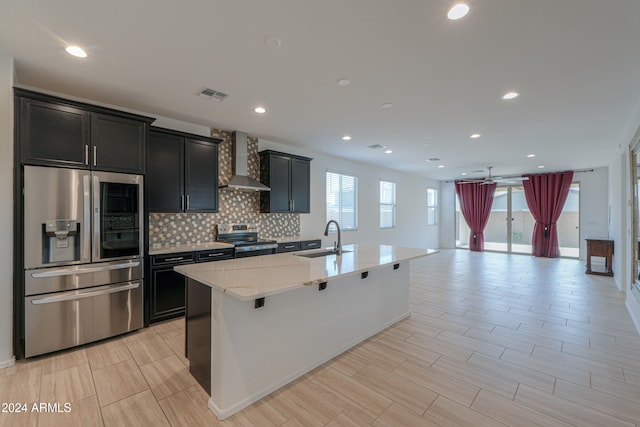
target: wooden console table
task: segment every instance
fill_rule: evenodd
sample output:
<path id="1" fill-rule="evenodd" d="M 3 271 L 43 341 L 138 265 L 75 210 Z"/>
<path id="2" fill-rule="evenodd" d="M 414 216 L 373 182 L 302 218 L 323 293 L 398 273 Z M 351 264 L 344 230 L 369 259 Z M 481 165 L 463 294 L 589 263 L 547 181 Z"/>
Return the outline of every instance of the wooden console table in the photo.
<path id="1" fill-rule="evenodd" d="M 612 258 L 614 251 L 614 241 L 612 240 L 597 238 L 585 238 L 587 251 L 586 260 L 586 274 L 591 274 L 608 276 L 612 276 L 614 275 L 612 267 Z M 605 257 L 605 272 L 592 271 L 591 264 L 591 257 L 594 256 Z"/>

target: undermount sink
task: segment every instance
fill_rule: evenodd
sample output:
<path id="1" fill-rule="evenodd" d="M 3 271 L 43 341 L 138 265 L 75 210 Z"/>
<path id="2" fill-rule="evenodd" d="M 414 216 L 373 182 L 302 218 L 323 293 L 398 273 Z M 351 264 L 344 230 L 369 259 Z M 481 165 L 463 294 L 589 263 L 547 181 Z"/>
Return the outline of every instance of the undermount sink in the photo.
<path id="1" fill-rule="evenodd" d="M 314 258 L 332 255 L 336 255 L 336 252 L 332 249 L 326 249 L 328 250 L 316 251 L 308 253 L 297 253 L 294 255 L 309 258 Z M 353 252 L 348 250 L 347 250 L 343 250 L 342 253 Z"/>

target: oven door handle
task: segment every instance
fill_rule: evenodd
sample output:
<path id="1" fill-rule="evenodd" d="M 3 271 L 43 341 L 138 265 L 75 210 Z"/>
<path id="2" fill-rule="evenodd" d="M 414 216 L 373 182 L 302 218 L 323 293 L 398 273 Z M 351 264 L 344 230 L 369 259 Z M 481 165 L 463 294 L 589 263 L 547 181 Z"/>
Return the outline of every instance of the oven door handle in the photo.
<path id="1" fill-rule="evenodd" d="M 132 283 L 121 285 L 109 285 L 108 287 L 98 290 L 75 291 L 63 293 L 58 295 L 32 300 L 31 303 L 37 305 L 61 302 L 76 300 L 125 291 L 126 290 L 136 289 L 140 286 L 140 282 L 132 282 Z"/>
<path id="2" fill-rule="evenodd" d="M 137 267 L 141 264 L 138 260 L 133 262 L 123 263 L 101 266 L 82 268 L 58 269 L 51 271 L 32 273 L 31 276 L 35 278 L 59 277 L 79 274 L 83 274 L 129 268 Z"/>

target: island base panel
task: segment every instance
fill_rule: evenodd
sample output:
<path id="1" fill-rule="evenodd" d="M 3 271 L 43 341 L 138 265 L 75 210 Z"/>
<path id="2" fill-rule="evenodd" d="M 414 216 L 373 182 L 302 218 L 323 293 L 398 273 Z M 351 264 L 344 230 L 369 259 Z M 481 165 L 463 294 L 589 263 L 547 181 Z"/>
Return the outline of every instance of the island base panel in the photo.
<path id="1" fill-rule="evenodd" d="M 323 291 L 317 284 L 266 297 L 264 307 L 256 309 L 253 301 L 242 301 L 213 288 L 211 296 L 212 310 L 211 398 L 208 405 L 219 419 L 224 419 L 295 379 L 409 315 L 409 263 L 405 262 L 395 270 L 393 264 L 370 270 L 366 279 L 357 274 L 330 280 Z"/>
<path id="2" fill-rule="evenodd" d="M 189 361 L 189 371 L 210 396 L 211 393 L 211 287 L 188 278 L 186 292 L 187 307 L 186 312 L 186 356 Z"/>

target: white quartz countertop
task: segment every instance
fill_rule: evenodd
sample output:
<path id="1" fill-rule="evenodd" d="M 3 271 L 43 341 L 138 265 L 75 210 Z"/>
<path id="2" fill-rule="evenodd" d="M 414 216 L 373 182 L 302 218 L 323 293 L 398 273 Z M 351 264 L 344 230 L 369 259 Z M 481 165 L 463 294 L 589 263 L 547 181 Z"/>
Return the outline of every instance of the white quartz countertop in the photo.
<path id="1" fill-rule="evenodd" d="M 438 250 L 410 248 L 386 245 L 372 245 L 357 244 L 343 246 L 343 253 L 340 257 L 333 255 L 310 258 L 294 255 L 298 253 L 310 254 L 318 251 L 309 251 L 285 253 L 179 266 L 174 268 L 174 270 L 194 280 L 222 291 L 241 300 L 246 301 L 276 294 L 304 286 L 308 286 L 388 265 L 410 260 L 437 253 Z"/>
<path id="2" fill-rule="evenodd" d="M 230 244 L 214 241 L 210 242 L 192 243 L 168 245 L 150 245 L 149 250 L 149 255 L 158 255 L 172 253 L 199 251 L 205 250 L 229 248 L 233 248 L 234 246 Z"/>
<path id="3" fill-rule="evenodd" d="M 317 236 L 282 236 L 278 237 L 265 237 L 260 239 L 269 240 L 273 240 L 279 243 L 283 243 L 296 242 L 306 241 L 321 240 L 321 238 Z"/>

